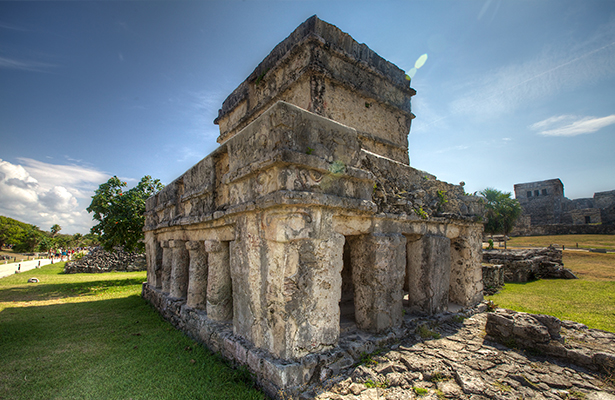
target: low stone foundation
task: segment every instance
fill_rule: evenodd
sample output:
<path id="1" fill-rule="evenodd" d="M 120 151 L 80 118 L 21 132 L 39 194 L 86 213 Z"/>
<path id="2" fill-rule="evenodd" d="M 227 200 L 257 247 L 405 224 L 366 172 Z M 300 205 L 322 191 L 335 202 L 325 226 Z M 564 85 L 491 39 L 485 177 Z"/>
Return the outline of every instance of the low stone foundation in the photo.
<path id="1" fill-rule="evenodd" d="M 163 318 L 195 340 L 205 345 L 213 352 L 218 353 L 238 366 L 247 366 L 254 375 L 259 386 L 271 397 L 286 399 L 299 394 L 308 386 L 321 383 L 359 362 L 362 356 L 373 352 L 378 348 L 389 345 L 412 334 L 417 329 L 413 318 L 408 317 L 401 327 L 389 330 L 386 334 L 378 335 L 356 329 L 356 325 L 348 324 L 341 333 L 338 345 L 325 352 L 309 355 L 297 360 L 286 360 L 277 358 L 265 350 L 256 347 L 246 340 L 233 333 L 233 325 L 229 322 L 217 322 L 208 318 L 205 311 L 192 308 L 187 305 L 185 299 L 174 298 L 144 283 L 142 296 L 159 311 Z"/>
<path id="2" fill-rule="evenodd" d="M 483 250 L 483 262 L 488 264 L 497 265 L 502 265 L 505 282 L 526 282 L 531 280 L 543 278 L 548 279 L 577 279 L 573 272 L 563 267 L 562 256 L 562 251 L 551 246 L 546 248 L 514 250 Z"/>
<path id="3" fill-rule="evenodd" d="M 612 374 L 615 369 L 615 334 L 597 329 L 588 329 L 585 325 L 570 321 L 561 321 L 553 316 L 532 314 L 503 309 L 498 309 L 488 315 L 485 329 L 488 335 L 488 339 L 496 341 L 510 347 L 529 349 L 539 354 L 558 358 L 582 367 L 608 374 Z"/>

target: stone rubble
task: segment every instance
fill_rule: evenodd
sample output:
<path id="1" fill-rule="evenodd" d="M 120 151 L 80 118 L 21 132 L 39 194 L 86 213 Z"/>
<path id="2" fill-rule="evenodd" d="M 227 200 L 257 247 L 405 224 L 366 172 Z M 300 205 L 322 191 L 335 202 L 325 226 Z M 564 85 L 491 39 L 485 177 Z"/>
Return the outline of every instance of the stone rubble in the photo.
<path id="1" fill-rule="evenodd" d="M 79 259 L 73 261 L 67 262 L 64 269 L 64 273 L 96 273 L 124 271 L 130 272 L 133 271 L 142 271 L 147 269 L 145 254 L 130 253 L 116 248 L 113 252 L 106 251 L 98 246 Z"/>
<path id="2" fill-rule="evenodd" d="M 568 269 L 564 268 L 562 260 L 562 251 L 552 246 L 546 248 L 532 249 L 501 250 L 497 249 L 483 251 L 483 262 L 489 264 L 503 266 L 505 282 L 526 282 L 535 279 L 545 278 L 548 279 L 577 279 L 573 272 Z"/>
<path id="3" fill-rule="evenodd" d="M 546 357 L 535 352 L 509 348 L 486 338 L 485 325 L 490 313 L 480 312 L 464 320 L 461 314 L 454 315 L 450 314 L 431 318 L 431 323 L 420 325 L 415 335 L 391 346 L 379 349 L 371 355 L 364 354 L 361 363 L 324 382 L 321 388 L 310 388 L 303 393 L 303 398 L 315 398 L 320 400 L 417 399 L 606 399 L 615 400 L 615 384 L 613 372 L 603 374 L 583 368 L 573 361 Z M 602 354 L 615 353 L 614 334 L 597 330 L 589 330 L 584 325 L 563 321 L 561 333 L 567 342 L 589 340 L 584 346 L 595 346 Z M 484 303 L 477 309 L 485 311 Z"/>

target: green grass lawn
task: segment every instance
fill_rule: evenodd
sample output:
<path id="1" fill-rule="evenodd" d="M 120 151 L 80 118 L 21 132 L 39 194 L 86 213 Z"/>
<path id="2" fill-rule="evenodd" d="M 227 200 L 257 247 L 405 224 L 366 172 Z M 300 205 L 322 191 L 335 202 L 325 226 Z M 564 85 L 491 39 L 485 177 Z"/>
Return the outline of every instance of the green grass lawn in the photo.
<path id="1" fill-rule="evenodd" d="M 576 248 L 578 243 L 579 248 L 599 248 L 615 250 L 615 235 L 552 235 L 550 236 L 540 236 L 514 237 L 508 240 L 508 246 L 519 247 L 546 247 L 553 244 L 560 246 L 564 245 L 567 248 Z"/>
<path id="2" fill-rule="evenodd" d="M 563 320 L 571 320 L 583 323 L 589 327 L 615 332 L 615 254 L 609 253 L 605 254 L 565 250 L 563 258 L 564 266 L 572 270 L 581 279 L 575 280 L 541 280 L 525 283 L 507 283 L 497 295 L 487 297 L 500 307 L 532 313 L 541 313 L 555 316 Z M 579 245 L 588 246 L 588 243 L 596 243 L 594 236 L 609 236 L 607 235 L 568 235 L 575 238 L 571 240 L 579 241 Z M 602 240 L 604 244 L 613 240 L 613 236 Z M 561 235 L 559 243 L 570 240 Z M 583 236 L 590 236 L 587 240 L 583 240 Z"/>
<path id="3" fill-rule="evenodd" d="M 219 358 L 178 331 L 165 321 L 140 296 L 141 284 L 145 279 L 145 272 L 92 274 L 62 274 L 63 262 L 0 279 L 0 399 L 265 399 L 264 394 L 253 387 L 246 370 L 233 370 Z M 27 279 L 34 275 L 42 281 L 37 284 L 26 284 Z"/>

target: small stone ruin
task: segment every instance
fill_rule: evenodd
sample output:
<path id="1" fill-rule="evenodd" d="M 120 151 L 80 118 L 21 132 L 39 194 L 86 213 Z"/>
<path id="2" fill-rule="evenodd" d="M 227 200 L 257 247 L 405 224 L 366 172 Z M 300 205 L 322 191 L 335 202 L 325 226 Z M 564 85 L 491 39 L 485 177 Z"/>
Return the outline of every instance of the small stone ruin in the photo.
<path id="1" fill-rule="evenodd" d="M 343 32 L 315 16 L 308 19 L 270 53 L 224 102 L 215 123 L 221 128 L 218 148 L 146 202 L 145 237 L 148 271 L 142 294 L 172 323 L 213 350 L 249 368 L 267 393 L 278 397 L 327 378 L 342 366 L 352 365 L 360 356 L 361 343 L 395 339 L 406 317 L 418 314 L 436 314 L 447 310 L 451 302 L 462 307 L 475 305 L 482 300 L 481 253 L 483 203 L 477 197 L 466 195 L 462 186 L 439 181 L 432 175 L 409 166 L 408 135 L 413 117 L 409 101 L 415 94 L 404 72 Z M 354 333 L 353 340 L 344 340 L 349 331 Z"/>
<path id="2" fill-rule="evenodd" d="M 573 272 L 563 266 L 562 257 L 562 250 L 550 246 L 545 248 L 529 249 L 499 250 L 501 249 L 484 250 L 483 255 L 483 262 L 492 265 L 487 267 L 483 267 L 483 278 L 488 280 L 490 285 L 495 285 L 501 274 L 503 282 L 511 282 L 520 283 L 542 278 L 547 279 L 577 279 Z"/>

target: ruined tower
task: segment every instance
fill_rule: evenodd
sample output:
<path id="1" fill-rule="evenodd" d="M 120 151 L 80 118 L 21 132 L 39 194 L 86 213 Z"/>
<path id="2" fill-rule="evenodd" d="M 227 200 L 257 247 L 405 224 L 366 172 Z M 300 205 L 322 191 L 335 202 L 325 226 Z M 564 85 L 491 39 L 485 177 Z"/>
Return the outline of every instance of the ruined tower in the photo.
<path id="1" fill-rule="evenodd" d="M 212 349 L 250 368 L 271 396 L 281 389 L 290 391 L 339 369 L 339 359 L 355 360 L 360 340 L 350 349 L 344 335 L 353 330 L 383 338 L 401 333 L 405 316 L 413 313 L 430 314 L 445 311 L 450 302 L 471 307 L 482 299 L 481 265 L 482 203 L 472 196 L 466 196 L 462 187 L 441 182 L 432 175 L 408 166 L 408 135 L 413 117 L 409 101 L 414 94 L 404 72 L 347 34 L 314 16 L 303 23 L 268 55 L 242 84 L 225 100 L 215 122 L 220 126 L 219 148 L 147 201 L 145 236 L 149 275 L 142 293 L 168 320 Z"/>

